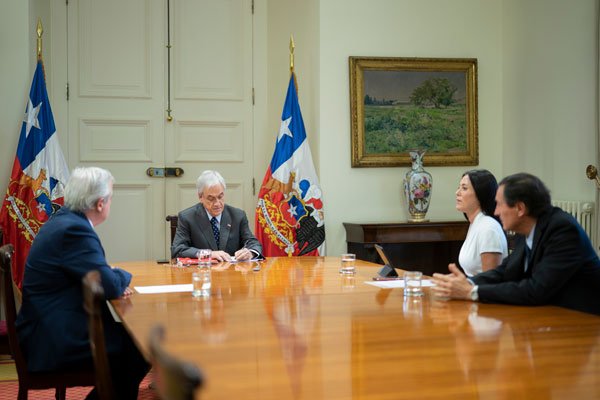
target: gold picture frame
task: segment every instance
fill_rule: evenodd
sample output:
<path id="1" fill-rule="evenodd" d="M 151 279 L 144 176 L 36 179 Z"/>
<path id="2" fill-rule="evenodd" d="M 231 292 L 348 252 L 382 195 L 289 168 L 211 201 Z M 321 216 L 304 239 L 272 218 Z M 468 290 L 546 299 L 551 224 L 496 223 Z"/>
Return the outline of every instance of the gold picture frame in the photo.
<path id="1" fill-rule="evenodd" d="M 390 167 L 411 165 L 409 150 L 419 149 L 426 151 L 425 159 L 427 166 L 478 165 L 477 58 L 405 58 L 383 57 L 351 57 L 349 58 L 350 80 L 351 138 L 351 167 Z"/>

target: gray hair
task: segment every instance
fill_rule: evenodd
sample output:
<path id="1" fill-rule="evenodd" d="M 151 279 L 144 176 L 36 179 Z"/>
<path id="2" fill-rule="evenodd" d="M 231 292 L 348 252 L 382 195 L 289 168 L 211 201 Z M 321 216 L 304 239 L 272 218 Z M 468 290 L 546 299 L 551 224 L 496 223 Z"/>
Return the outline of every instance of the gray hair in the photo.
<path id="1" fill-rule="evenodd" d="M 109 171 L 98 167 L 77 167 L 72 173 L 65 187 L 64 204 L 71 210 L 83 213 L 93 209 L 101 198 L 107 201 L 112 194 L 111 184 L 114 182 L 114 178 Z"/>
<path id="2" fill-rule="evenodd" d="M 200 194 L 202 194 L 205 188 L 214 186 L 218 185 L 222 185 L 224 190 L 226 188 L 226 184 L 224 178 L 216 171 L 210 170 L 206 170 L 201 173 L 196 182 L 197 192 Z"/>

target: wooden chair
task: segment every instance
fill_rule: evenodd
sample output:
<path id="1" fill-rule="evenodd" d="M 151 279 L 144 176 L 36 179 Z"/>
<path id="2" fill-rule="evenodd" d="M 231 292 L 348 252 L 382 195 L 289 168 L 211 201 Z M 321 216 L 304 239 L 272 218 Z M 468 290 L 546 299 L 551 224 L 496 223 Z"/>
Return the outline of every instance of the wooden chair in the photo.
<path id="1" fill-rule="evenodd" d="M 95 270 L 89 272 L 84 276 L 83 281 L 84 308 L 88 315 L 88 324 L 91 350 L 94 361 L 96 380 L 96 387 L 100 400 L 110 400 L 114 398 L 114 391 L 111 378 L 108 357 L 106 349 L 102 316 L 102 305 L 105 300 L 104 292 L 99 271 Z"/>
<path id="2" fill-rule="evenodd" d="M 163 325 L 156 325 L 151 328 L 149 346 L 154 373 L 154 386 L 160 398 L 164 400 L 194 400 L 194 391 L 202 385 L 203 379 L 200 370 L 193 364 L 186 362 L 182 362 L 166 352 L 162 346 L 165 334 Z"/>
<path id="3" fill-rule="evenodd" d="M 55 389 L 55 398 L 59 400 L 64 400 L 66 396 L 66 388 L 77 386 L 92 386 L 96 383 L 93 371 L 62 372 L 55 372 L 33 373 L 28 371 L 25 358 L 20 348 L 15 325 L 17 312 L 12 274 L 12 256 L 14 252 L 14 247 L 10 244 L 0 247 L 0 269 L 2 280 L 2 291 L 5 308 L 7 326 L 10 348 L 18 374 L 19 387 L 18 400 L 27 400 L 29 390 Z"/>
<path id="4" fill-rule="evenodd" d="M 170 222 L 171 243 L 172 245 L 175 236 L 178 222 L 178 216 L 176 215 L 167 215 L 166 217 L 166 221 Z"/>

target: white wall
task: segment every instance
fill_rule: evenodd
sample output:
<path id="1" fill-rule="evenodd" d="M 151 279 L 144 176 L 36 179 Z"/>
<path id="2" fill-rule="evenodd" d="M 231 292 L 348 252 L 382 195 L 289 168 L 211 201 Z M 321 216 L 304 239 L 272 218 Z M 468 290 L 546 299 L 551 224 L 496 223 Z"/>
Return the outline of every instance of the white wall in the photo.
<path id="1" fill-rule="evenodd" d="M 28 38 L 31 32 L 29 22 L 29 5 L 27 1 L 16 0 L 2 1 L 0 8 L 0 51 L 2 62 L 0 62 L 0 119 L 0 140 L 1 144 L 0 149 L 0 193 L 3 201 L 10 176 L 15 155 L 22 121 L 24 113 L 33 71 L 30 65 L 30 42 Z"/>
<path id="2" fill-rule="evenodd" d="M 0 69 L 0 93 L 2 101 L 0 105 L 0 140 L 2 144 L 0 148 L 0 193 L 3 200 L 10 177 L 18 143 L 20 132 L 37 58 L 36 51 L 37 42 L 36 29 L 38 18 L 42 18 L 43 30 L 43 53 L 45 57 L 50 53 L 51 38 L 49 26 L 49 5 L 47 0 L 4 0 L 0 5 L 0 52 L 1 56 Z M 45 58 L 46 74 L 51 70 L 49 61 Z M 49 93 L 52 90 L 48 84 Z"/>
<path id="3" fill-rule="evenodd" d="M 329 0 L 321 1 L 320 16 L 321 46 L 319 143 L 321 150 L 321 175 L 325 204 L 328 253 L 335 256 L 345 250 L 345 233 L 342 222 L 399 222 L 407 219 L 406 204 L 402 191 L 402 180 L 409 167 L 383 168 L 350 168 L 350 124 L 348 56 L 442 57 L 478 58 L 479 108 L 479 152 L 480 166 L 500 176 L 502 172 L 502 11 L 501 1 L 457 0 L 404 1 L 392 0 Z M 462 172 L 473 167 L 427 167 L 427 155 L 424 166 L 433 176 L 433 193 L 428 218 L 433 219 L 459 219 L 463 217 L 454 210 L 454 193 Z"/>
<path id="4" fill-rule="evenodd" d="M 294 67 L 297 77 L 299 102 L 304 121 L 309 145 L 311 149 L 317 172 L 319 168 L 319 154 L 317 122 L 317 118 L 319 111 L 319 88 L 318 79 L 319 55 L 318 0 L 297 1 L 293 0 L 270 0 L 268 4 L 268 64 L 267 68 L 268 116 L 265 146 L 261 152 L 260 148 L 256 155 L 257 160 L 263 159 L 262 168 L 256 171 L 261 182 L 274 150 L 276 137 L 279 131 L 282 110 L 290 77 L 289 56 L 289 47 L 290 35 L 294 36 L 295 48 Z"/>
<path id="5" fill-rule="evenodd" d="M 596 36 L 597 0 L 579 0 L 574 2 L 561 0 L 509 0 L 503 2 L 503 69 L 503 113 L 504 133 L 503 172 L 509 174 L 523 170 L 537 175 L 545 181 L 555 199 L 574 200 L 594 200 L 595 192 L 594 183 L 585 176 L 586 165 L 596 163 L 596 114 L 597 110 L 596 95 L 597 79 L 596 74 L 597 40 Z"/>

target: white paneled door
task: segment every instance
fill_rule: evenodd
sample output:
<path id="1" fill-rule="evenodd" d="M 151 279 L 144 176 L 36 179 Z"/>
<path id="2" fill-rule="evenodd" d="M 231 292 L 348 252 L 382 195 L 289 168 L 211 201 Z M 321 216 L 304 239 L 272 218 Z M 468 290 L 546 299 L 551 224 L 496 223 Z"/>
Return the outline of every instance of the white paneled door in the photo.
<path id="1" fill-rule="evenodd" d="M 109 169 L 116 178 L 110 218 L 97 228 L 111 262 L 168 257 L 169 238 L 165 216 L 197 203 L 195 180 L 203 169 L 218 169 L 228 182 L 227 203 L 244 209 L 253 220 L 254 198 L 252 191 L 253 152 L 252 61 L 252 19 L 251 0 L 71 0 L 65 7 L 66 16 L 55 16 L 52 21 L 67 20 L 67 56 L 53 60 L 53 69 L 67 71 L 69 98 L 65 107 L 68 116 L 62 118 L 67 126 L 69 167 L 94 165 Z M 152 177 L 147 175 L 148 168 L 179 167 L 185 172 L 179 177 Z"/>

